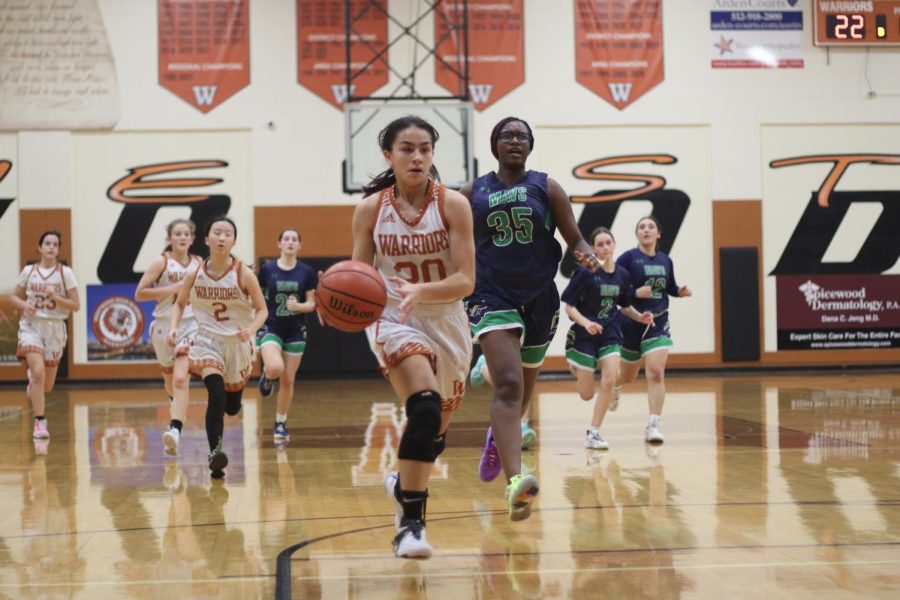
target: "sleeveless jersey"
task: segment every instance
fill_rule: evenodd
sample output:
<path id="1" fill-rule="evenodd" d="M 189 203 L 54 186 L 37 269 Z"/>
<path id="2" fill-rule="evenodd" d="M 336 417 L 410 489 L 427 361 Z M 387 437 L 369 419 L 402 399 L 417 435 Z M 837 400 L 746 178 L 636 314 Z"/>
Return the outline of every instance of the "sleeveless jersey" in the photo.
<path id="1" fill-rule="evenodd" d="M 235 259 L 231 267 L 216 278 L 207 273 L 207 262 L 203 260 L 197 272 L 190 296 L 190 301 L 193 308 L 193 315 L 198 324 L 200 330 L 221 336 L 234 336 L 242 329 L 250 325 L 255 313 L 248 295 L 242 290 L 240 277 L 242 263 Z"/>
<path id="2" fill-rule="evenodd" d="M 476 250 L 476 290 L 488 290 L 521 304 L 525 304 L 546 288 L 554 279 L 562 256 L 561 247 L 554 237 L 556 228 L 552 218 L 546 173 L 528 170 L 522 179 L 508 187 L 492 172 L 473 180 L 471 202 Z"/>
<path id="3" fill-rule="evenodd" d="M 188 254 L 188 264 L 182 264 L 177 260 L 168 252 L 164 252 L 163 255 L 166 262 L 166 266 L 155 283 L 155 287 L 164 287 L 182 281 L 186 273 L 197 268 L 201 261 L 200 257 Z M 177 295 L 172 295 L 159 300 L 152 314 L 155 319 L 160 320 L 168 319 L 171 314 L 172 308 Z M 183 318 L 192 318 L 192 307 L 189 303 L 184 309 Z"/>
<path id="4" fill-rule="evenodd" d="M 306 313 L 292 313 L 286 308 L 288 299 L 292 296 L 301 303 L 306 301 L 307 292 L 315 289 L 317 284 L 317 276 L 311 267 L 298 260 L 293 269 L 285 270 L 279 266 L 276 259 L 265 263 L 260 267 L 259 280 L 267 304 L 268 312 L 267 323 L 286 322 L 296 325 L 303 325 L 306 321 Z"/>
<path id="5" fill-rule="evenodd" d="M 617 260 L 618 265 L 628 271 L 633 287 L 649 286 L 651 290 L 651 298 L 634 298 L 633 303 L 634 308 L 640 312 L 650 311 L 657 315 L 667 310 L 669 305 L 669 295 L 677 296 L 679 287 L 675 282 L 673 264 L 670 258 L 661 251 L 657 251 L 653 257 L 645 254 L 637 247 L 622 254 Z"/>
<path id="6" fill-rule="evenodd" d="M 426 203 L 415 220 L 408 220 L 402 216 L 397 206 L 393 185 L 381 192 L 371 228 L 376 251 L 374 265 L 381 275 L 387 288 L 389 304 L 398 305 L 403 299 L 393 291 L 394 285 L 387 280 L 394 275 L 413 283 L 439 281 L 454 273 L 450 250 L 449 234 L 443 210 L 445 186 L 430 181 L 426 196 Z"/>
<path id="7" fill-rule="evenodd" d="M 630 278 L 626 270 L 618 265 L 611 274 L 601 268 L 594 274 L 579 266 L 562 295 L 562 301 L 571 306 L 575 307 L 582 315 L 606 328 L 617 321 L 618 306 L 628 306 L 632 303 L 631 294 Z"/>
<path id="8" fill-rule="evenodd" d="M 40 269 L 40 263 L 36 262 L 24 268 L 17 279 L 17 285 L 21 285 L 25 290 L 26 302 L 36 307 L 35 318 L 64 320 L 69 316 L 69 311 L 57 307 L 56 303 L 48 298 L 49 291 L 54 290 L 61 296 L 65 297 L 68 290 L 76 287 L 76 282 L 72 268 L 58 263 L 48 271 Z"/>

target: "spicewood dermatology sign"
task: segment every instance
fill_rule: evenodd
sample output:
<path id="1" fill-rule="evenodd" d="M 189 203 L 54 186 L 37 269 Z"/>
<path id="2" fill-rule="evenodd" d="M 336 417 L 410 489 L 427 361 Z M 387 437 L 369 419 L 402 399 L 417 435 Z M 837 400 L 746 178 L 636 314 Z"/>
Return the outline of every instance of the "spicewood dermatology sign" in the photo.
<path id="1" fill-rule="evenodd" d="M 900 154 L 895 153 L 900 127 L 889 125 L 815 125 L 764 126 L 763 133 L 763 155 L 769 167 L 763 174 L 763 213 L 765 265 L 765 306 L 775 308 L 775 316 L 767 307 L 767 350 L 900 349 L 900 219 Z M 868 149 L 864 152 L 840 151 L 841 147 Z"/>
<path id="2" fill-rule="evenodd" d="M 778 349 L 900 348 L 900 275 L 868 275 L 844 275 L 782 276 L 775 278 L 778 301 Z"/>

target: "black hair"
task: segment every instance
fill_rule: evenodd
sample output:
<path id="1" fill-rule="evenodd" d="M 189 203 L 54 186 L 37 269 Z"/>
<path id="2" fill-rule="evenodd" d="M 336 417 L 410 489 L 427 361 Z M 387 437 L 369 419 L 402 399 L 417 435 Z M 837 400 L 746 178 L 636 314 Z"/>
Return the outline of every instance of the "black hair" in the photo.
<path id="1" fill-rule="evenodd" d="M 590 243 L 592 246 L 597 235 L 605 233 L 609 235 L 615 243 L 615 238 L 610 229 L 603 226 L 601 226 L 596 228 L 591 232 L 590 237 Z"/>
<path id="2" fill-rule="evenodd" d="M 496 124 L 491 133 L 490 141 L 491 151 L 494 157 L 499 159 L 497 147 L 501 131 L 508 123 L 516 121 L 522 123 L 526 129 L 529 135 L 529 147 L 532 151 L 535 143 L 535 139 L 530 125 L 523 119 L 514 116 L 510 116 L 503 119 Z"/>
<path id="3" fill-rule="evenodd" d="M 235 235 L 234 237 L 236 242 L 237 238 L 237 228 L 233 220 L 224 214 L 220 214 L 213 217 L 208 221 L 204 229 L 204 237 L 208 237 L 210 232 L 211 228 L 215 223 L 223 221 L 230 223 L 234 230 Z"/>
<path id="4" fill-rule="evenodd" d="M 283 236 L 286 232 L 290 231 L 294 231 L 297 235 L 298 239 L 298 242 L 301 242 L 301 236 L 298 229 L 293 228 L 287 228 L 282 230 L 279 234 L 277 239 L 279 242 L 282 241 Z"/>
<path id="5" fill-rule="evenodd" d="M 431 138 L 433 148 L 440 137 L 436 129 L 424 119 L 415 115 L 408 115 L 394 120 L 381 130 L 378 137 L 379 146 L 383 152 L 392 150 L 395 140 L 400 132 L 410 127 L 415 127 L 426 131 Z M 362 188 L 364 194 L 369 195 L 392 186 L 397 182 L 393 169 L 389 168 L 373 178 L 370 183 Z M 439 174 L 433 163 L 429 172 L 429 177 L 435 181 L 439 180 Z"/>
<path id="6" fill-rule="evenodd" d="M 47 230 L 40 235 L 39 242 L 40 247 L 43 243 L 44 239 L 49 235 L 54 235 L 57 237 L 60 247 L 62 243 L 61 234 L 58 230 Z"/>

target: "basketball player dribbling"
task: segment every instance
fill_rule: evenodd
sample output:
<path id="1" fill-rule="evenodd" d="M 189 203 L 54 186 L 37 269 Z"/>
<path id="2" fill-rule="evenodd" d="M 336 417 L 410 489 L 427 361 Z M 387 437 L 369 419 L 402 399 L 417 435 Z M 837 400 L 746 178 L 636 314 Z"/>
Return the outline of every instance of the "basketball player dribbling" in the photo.
<path id="1" fill-rule="evenodd" d="M 183 425 L 186 419 L 189 400 L 189 369 L 188 350 L 190 342 L 198 330 L 190 305 L 186 306 L 177 331 L 175 348 L 170 347 L 167 341 L 172 310 L 186 273 L 196 270 L 201 261 L 200 257 L 190 254 L 189 250 L 195 239 L 195 224 L 187 219 L 175 219 L 166 226 L 168 249 L 150 263 L 136 288 L 135 299 L 139 301 L 153 300 L 157 302 L 153 312 L 154 321 L 150 325 L 151 340 L 162 371 L 166 390 L 169 397 L 170 426 L 163 434 L 164 452 L 172 456 L 177 455 Z"/>
<path id="2" fill-rule="evenodd" d="M 210 450 L 208 461 L 211 477 L 216 479 L 224 477 L 228 459 L 223 449 L 224 415 L 236 416 L 241 408 L 242 391 L 250 375 L 254 358 L 254 336 L 265 321 L 268 314 L 265 301 L 257 279 L 252 270 L 231 254 L 237 238 L 237 227 L 229 217 L 219 216 L 211 219 L 206 228 L 205 241 L 210 250 L 210 256 L 185 277 L 171 316 L 168 340 L 170 346 L 175 347 L 178 327 L 186 306 L 190 303 L 199 328 L 189 348 L 190 372 L 201 377 L 208 391 L 208 402 L 205 419 L 206 430 Z"/>
<path id="3" fill-rule="evenodd" d="M 389 473 L 384 480 L 386 493 L 394 501 L 396 534 L 393 545 L 396 557 L 427 558 L 433 553 L 425 535 L 425 504 L 431 467 L 445 447 L 447 429 L 453 412 L 460 406 L 471 355 L 471 338 L 461 299 L 473 290 L 475 273 L 471 212 L 465 197 L 441 184 L 432 162 L 438 133 L 428 122 L 414 115 L 395 119 L 379 133 L 379 143 L 389 167 L 364 188 L 365 197 L 353 215 L 353 259 L 376 266 L 388 289 L 388 301 L 381 318 L 366 331 L 381 368 L 399 398 L 405 402 L 407 423 L 398 448 L 399 473 Z"/>

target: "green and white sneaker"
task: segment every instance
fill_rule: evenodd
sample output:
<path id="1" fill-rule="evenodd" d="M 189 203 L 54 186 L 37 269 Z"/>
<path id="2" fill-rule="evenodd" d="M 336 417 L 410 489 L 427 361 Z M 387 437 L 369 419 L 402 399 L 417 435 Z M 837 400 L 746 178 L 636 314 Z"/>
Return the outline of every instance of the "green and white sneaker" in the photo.
<path id="1" fill-rule="evenodd" d="M 509 512 L 509 517 L 511 521 L 520 521 L 528 518 L 531 513 L 531 506 L 537 495 L 539 490 L 538 480 L 533 474 L 520 474 L 512 477 L 506 489 L 506 497 L 508 502 Z"/>

